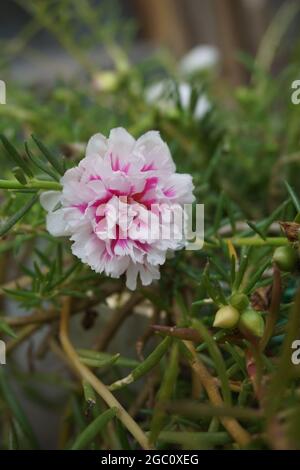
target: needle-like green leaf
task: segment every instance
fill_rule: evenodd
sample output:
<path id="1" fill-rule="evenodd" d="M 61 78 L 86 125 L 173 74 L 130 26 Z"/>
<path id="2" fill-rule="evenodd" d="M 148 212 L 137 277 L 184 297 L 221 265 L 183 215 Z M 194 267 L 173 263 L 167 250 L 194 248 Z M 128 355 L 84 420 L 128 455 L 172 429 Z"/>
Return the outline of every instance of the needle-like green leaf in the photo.
<path id="1" fill-rule="evenodd" d="M 28 212 L 37 201 L 38 199 L 38 195 L 34 195 L 30 200 L 25 203 L 23 207 L 22 207 L 12 216 L 0 227 L 0 236 L 4 235 Z"/>

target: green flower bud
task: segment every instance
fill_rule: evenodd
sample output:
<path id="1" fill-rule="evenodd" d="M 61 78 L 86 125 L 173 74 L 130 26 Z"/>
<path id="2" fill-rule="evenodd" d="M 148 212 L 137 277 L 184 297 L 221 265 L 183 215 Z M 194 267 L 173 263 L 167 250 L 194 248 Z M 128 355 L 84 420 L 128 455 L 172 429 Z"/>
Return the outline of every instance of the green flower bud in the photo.
<path id="1" fill-rule="evenodd" d="M 262 337 L 264 332 L 264 321 L 260 313 L 252 309 L 246 309 L 241 315 L 239 323 L 239 327 L 242 333 L 250 333 L 255 336 L 258 337 Z"/>
<path id="2" fill-rule="evenodd" d="M 292 272 L 295 267 L 298 258 L 296 250 L 292 247 L 292 246 L 288 245 L 286 246 L 278 247 L 274 252 L 273 256 L 273 260 L 281 271 Z"/>
<path id="3" fill-rule="evenodd" d="M 237 294 L 233 294 L 230 298 L 230 304 L 235 308 L 240 311 L 242 311 L 247 307 L 249 303 L 249 299 L 248 298 L 245 294 L 241 293 L 235 293 Z"/>
<path id="4" fill-rule="evenodd" d="M 93 78 L 93 84 L 95 89 L 99 91 L 110 92 L 112 92 L 116 90 L 118 86 L 119 82 L 119 78 L 115 71 L 104 71 L 97 73 Z"/>
<path id="5" fill-rule="evenodd" d="M 228 329 L 232 328 L 237 325 L 240 315 L 238 310 L 232 306 L 231 305 L 227 305 L 220 308 L 216 313 L 213 325 L 215 327 Z"/>

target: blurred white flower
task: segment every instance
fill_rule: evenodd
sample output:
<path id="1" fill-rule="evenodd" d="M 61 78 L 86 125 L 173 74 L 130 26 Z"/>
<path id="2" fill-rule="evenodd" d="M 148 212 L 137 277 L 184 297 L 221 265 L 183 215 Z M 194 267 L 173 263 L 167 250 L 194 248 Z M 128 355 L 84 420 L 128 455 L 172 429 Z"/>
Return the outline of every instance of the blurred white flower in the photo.
<path id="1" fill-rule="evenodd" d="M 208 99 L 203 92 L 198 98 L 194 110 L 194 117 L 197 119 L 201 119 L 211 108 L 211 104 Z M 192 89 L 190 84 L 184 82 L 179 84 L 178 90 L 181 104 L 184 109 L 188 109 L 190 105 L 191 99 Z"/>
<path id="2" fill-rule="evenodd" d="M 155 104 L 159 107 L 163 106 L 165 108 L 173 107 L 172 99 L 170 101 L 169 90 L 171 82 L 170 80 L 160 80 L 162 81 L 155 82 L 147 87 L 145 91 L 145 98 L 147 103 L 152 105 Z M 162 99 L 163 103 L 160 100 Z"/>
<path id="3" fill-rule="evenodd" d="M 215 68 L 219 64 L 220 60 L 220 54 L 217 48 L 213 46 L 209 45 L 200 45 L 202 46 L 197 46 L 189 51 L 186 55 L 184 55 L 179 64 L 179 71 L 184 75 L 189 75 L 209 69 Z"/>
<path id="4" fill-rule="evenodd" d="M 146 90 L 146 100 L 148 104 L 155 106 L 163 112 L 169 114 L 174 114 L 176 111 L 176 104 L 175 83 L 167 79 L 155 83 L 149 86 Z M 186 82 L 182 82 L 178 84 L 178 90 L 179 100 L 182 107 L 185 110 L 189 109 L 191 102 L 192 88 L 190 84 Z M 201 119 L 211 108 L 211 104 L 206 96 L 203 92 L 198 98 L 194 110 L 194 119 Z"/>

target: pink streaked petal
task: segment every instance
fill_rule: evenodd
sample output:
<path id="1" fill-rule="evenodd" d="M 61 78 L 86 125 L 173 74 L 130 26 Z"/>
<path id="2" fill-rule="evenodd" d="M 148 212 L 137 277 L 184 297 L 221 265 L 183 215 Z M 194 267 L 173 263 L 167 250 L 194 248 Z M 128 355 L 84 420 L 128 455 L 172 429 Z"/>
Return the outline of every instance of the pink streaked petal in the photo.
<path id="1" fill-rule="evenodd" d="M 93 181 L 102 180 L 102 178 L 98 175 L 92 175 L 90 176 L 89 177 L 89 181 Z"/>
<path id="2" fill-rule="evenodd" d="M 120 169 L 120 162 L 119 157 L 114 158 L 112 153 L 110 153 L 110 155 L 111 167 L 113 171 L 119 171 Z"/>
<path id="3" fill-rule="evenodd" d="M 86 209 L 87 209 L 88 205 L 87 203 L 82 203 L 80 204 L 76 204 L 71 207 L 73 207 L 79 210 L 82 214 L 85 213 Z"/>
<path id="4" fill-rule="evenodd" d="M 150 190 L 155 188 L 157 186 L 158 182 L 158 177 L 149 177 L 151 178 L 147 178 L 144 190 L 143 192 L 145 193 Z"/>
<path id="5" fill-rule="evenodd" d="M 151 245 L 145 242 L 145 243 L 140 242 L 142 241 L 136 240 L 135 239 L 134 244 L 138 249 L 139 249 L 146 253 L 148 253 L 151 248 Z"/>
<path id="6" fill-rule="evenodd" d="M 165 142 L 161 138 L 159 132 L 155 131 L 149 131 L 139 138 L 136 142 L 135 149 L 135 153 L 143 158 L 144 165 L 154 165 L 156 171 L 158 171 L 162 174 L 169 175 L 175 172 L 176 168 L 171 155 L 168 147 Z"/>
<path id="7" fill-rule="evenodd" d="M 112 196 L 108 191 L 105 196 L 101 198 L 94 201 L 91 206 L 95 208 L 98 208 L 100 205 L 105 204 L 111 199 Z"/>
<path id="8" fill-rule="evenodd" d="M 157 170 L 157 169 L 154 164 L 154 162 L 152 162 L 150 163 L 144 164 L 140 171 L 143 172 L 153 171 Z"/>
<path id="9" fill-rule="evenodd" d="M 167 197 L 175 197 L 176 193 L 175 189 L 173 188 L 175 187 L 171 187 L 169 188 L 168 188 L 164 190 L 163 189 L 163 194 Z"/>
<path id="10" fill-rule="evenodd" d="M 126 196 L 130 194 L 130 191 L 114 189 L 112 188 L 108 188 L 108 192 L 109 191 L 111 195 L 118 196 L 118 197 L 121 196 Z"/>
<path id="11" fill-rule="evenodd" d="M 128 174 L 129 170 L 131 165 L 130 162 L 125 163 L 122 167 L 120 160 L 120 159 L 118 156 L 114 158 L 113 154 L 111 152 L 110 157 L 111 167 L 112 171 L 116 172 L 120 171 L 124 173 L 124 174 Z"/>
<path id="12" fill-rule="evenodd" d="M 194 200 L 193 191 L 194 187 L 191 175 L 187 174 L 173 174 L 168 178 L 168 183 L 163 190 L 164 196 L 171 198 L 173 202 L 177 202 L 183 204 L 192 203 Z M 170 190 L 174 190 L 174 194 L 171 193 Z M 167 194 L 164 192 L 167 191 Z"/>
<path id="13" fill-rule="evenodd" d="M 105 215 L 97 215 L 96 213 L 95 218 L 95 222 L 97 225 L 102 221 L 103 221 L 104 218 L 105 220 Z"/>
<path id="14" fill-rule="evenodd" d="M 129 163 L 127 163 L 127 165 L 126 163 L 122 169 L 122 171 L 126 174 L 128 174 L 131 164 Z"/>
<path id="15" fill-rule="evenodd" d="M 150 191 L 154 190 L 156 187 L 158 183 L 158 178 L 156 177 L 149 177 L 151 178 L 147 178 L 145 184 L 144 189 L 140 192 L 133 195 L 135 201 L 139 202 L 143 202 L 143 204 L 145 204 L 144 199 L 145 195 Z"/>
<path id="16" fill-rule="evenodd" d="M 144 205 L 150 210 L 152 205 L 156 205 L 157 203 L 157 199 L 155 198 L 151 198 L 153 199 L 144 200 L 144 199 L 141 201 L 143 205 Z"/>
<path id="17" fill-rule="evenodd" d="M 128 253 L 128 249 L 129 245 L 128 244 L 128 240 L 122 239 L 118 239 L 116 240 L 112 240 L 111 243 L 111 249 L 114 254 L 117 255 L 121 256 Z"/>

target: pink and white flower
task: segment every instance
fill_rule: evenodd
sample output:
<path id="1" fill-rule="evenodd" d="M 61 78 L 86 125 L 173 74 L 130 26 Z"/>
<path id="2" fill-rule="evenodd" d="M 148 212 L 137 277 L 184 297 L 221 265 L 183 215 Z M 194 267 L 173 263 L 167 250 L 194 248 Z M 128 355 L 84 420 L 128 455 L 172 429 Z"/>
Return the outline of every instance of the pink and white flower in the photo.
<path id="1" fill-rule="evenodd" d="M 165 263 L 167 251 L 183 248 L 185 241 L 179 215 L 184 215 L 184 205 L 194 202 L 192 177 L 187 174 L 178 174 L 168 147 L 156 131 L 148 132 L 136 140 L 122 127 L 111 130 L 108 139 L 99 133 L 90 138 L 87 146 L 85 158 L 80 161 L 79 165 L 67 171 L 61 179 L 62 191 L 49 191 L 41 194 L 41 204 L 47 211 L 47 230 L 54 236 L 68 236 L 72 242 L 72 252 L 95 271 L 116 278 L 126 272 L 128 288 L 135 289 L 138 274 L 143 285 L 148 285 L 154 280 L 160 277 L 159 266 Z M 170 233 L 163 237 L 161 233 Z"/>

